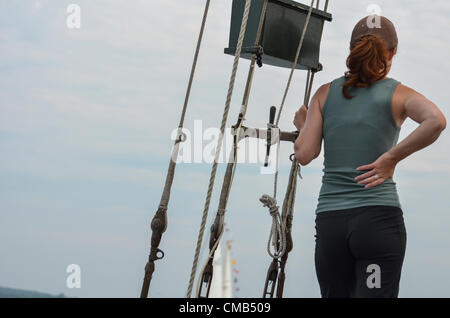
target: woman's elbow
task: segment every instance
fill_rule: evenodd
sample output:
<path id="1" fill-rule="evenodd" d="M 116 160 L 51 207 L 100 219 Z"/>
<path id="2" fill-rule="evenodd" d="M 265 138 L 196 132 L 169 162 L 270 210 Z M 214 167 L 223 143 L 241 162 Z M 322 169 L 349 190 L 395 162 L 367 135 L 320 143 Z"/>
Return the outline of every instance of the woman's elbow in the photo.
<path id="1" fill-rule="evenodd" d="M 447 124 L 446 119 L 443 113 L 439 110 L 439 111 L 435 113 L 433 117 L 431 117 L 433 123 L 434 123 L 433 127 L 438 131 L 441 132 L 445 129 Z"/>
<path id="2" fill-rule="evenodd" d="M 294 150 L 295 156 L 297 160 L 300 164 L 304 166 L 308 165 L 311 161 L 318 157 L 321 151 L 321 143 L 306 143 L 300 142 L 300 138 L 299 140 L 298 138 L 294 145 Z"/>
<path id="3" fill-rule="evenodd" d="M 446 120 L 443 114 L 440 114 L 440 116 L 436 116 L 432 119 L 430 121 L 430 126 L 436 134 L 440 134 L 446 127 L 447 123 L 446 124 Z"/>
<path id="4" fill-rule="evenodd" d="M 309 164 L 309 163 L 315 158 L 306 152 L 299 149 L 295 152 L 296 160 L 303 166 L 305 166 Z"/>
<path id="5" fill-rule="evenodd" d="M 440 119 L 440 128 L 442 132 L 446 127 L 447 123 L 446 119 L 444 115 L 442 115 Z"/>

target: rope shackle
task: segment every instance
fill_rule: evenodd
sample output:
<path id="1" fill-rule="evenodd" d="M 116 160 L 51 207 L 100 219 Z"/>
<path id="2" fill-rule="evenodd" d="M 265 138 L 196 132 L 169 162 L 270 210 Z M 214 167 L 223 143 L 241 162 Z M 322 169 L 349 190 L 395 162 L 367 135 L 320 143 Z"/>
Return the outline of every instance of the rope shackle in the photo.
<path id="1" fill-rule="evenodd" d="M 213 275 L 213 268 L 212 259 L 210 259 L 203 272 L 201 279 L 201 281 L 198 293 L 198 298 L 208 298 L 211 286 L 212 279 Z M 202 295 L 202 290 L 206 290 L 206 294 Z"/>
<path id="2" fill-rule="evenodd" d="M 267 272 L 266 280 L 264 290 L 263 298 L 273 298 L 279 270 L 279 266 L 278 261 L 274 259 L 271 263 Z"/>

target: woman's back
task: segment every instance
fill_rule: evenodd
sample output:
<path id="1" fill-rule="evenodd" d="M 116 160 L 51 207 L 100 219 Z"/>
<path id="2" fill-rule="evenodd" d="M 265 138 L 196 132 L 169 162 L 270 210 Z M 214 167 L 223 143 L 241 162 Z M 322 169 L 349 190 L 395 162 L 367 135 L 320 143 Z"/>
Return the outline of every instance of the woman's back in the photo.
<path id="1" fill-rule="evenodd" d="M 445 118 L 437 106 L 419 93 L 391 78 L 387 78 L 398 43 L 395 27 L 386 17 L 370 16 L 360 20 L 355 26 L 350 43 L 350 53 L 346 62 L 348 70 L 344 76 L 320 87 L 314 95 L 308 108 L 304 105 L 296 113 L 294 124 L 300 132 L 294 147 L 296 159 L 304 166 L 319 156 L 323 139 L 325 151 L 324 172 L 315 222 L 315 264 L 322 297 L 397 297 L 406 244 L 406 230 L 395 183 L 392 179 L 398 162 L 435 141 L 446 126 Z M 397 145 L 400 128 L 406 118 L 410 118 L 420 125 Z M 379 28 L 372 25 L 372 19 L 379 20 Z M 374 272 L 378 272 L 377 284 L 373 282 Z"/>
<path id="2" fill-rule="evenodd" d="M 394 182 L 391 178 L 376 188 L 367 189 L 356 183 L 354 178 L 361 173 L 356 168 L 369 162 L 373 162 L 381 155 L 390 149 L 397 143 L 400 130 L 395 121 L 392 114 L 392 99 L 394 91 L 399 82 L 391 78 L 380 80 L 367 87 L 354 87 L 349 91 L 353 97 L 352 99 L 345 98 L 342 93 L 342 87 L 347 79 L 343 76 L 331 82 L 327 98 L 322 110 L 324 147 L 325 153 L 323 181 L 316 213 L 333 210 L 347 209 L 361 206 L 380 205 L 394 206 L 401 207 Z"/>

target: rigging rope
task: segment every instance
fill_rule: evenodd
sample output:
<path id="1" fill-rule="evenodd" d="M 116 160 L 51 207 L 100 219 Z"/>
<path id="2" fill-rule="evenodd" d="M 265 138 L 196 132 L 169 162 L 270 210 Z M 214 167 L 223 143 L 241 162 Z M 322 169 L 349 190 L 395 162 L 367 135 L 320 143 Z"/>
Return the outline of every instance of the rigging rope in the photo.
<path id="1" fill-rule="evenodd" d="M 285 274 L 285 267 L 289 253 L 293 247 L 292 237 L 291 233 L 296 190 L 297 186 L 297 172 L 301 179 L 300 170 L 302 168 L 293 154 L 292 163 L 289 180 L 283 204 L 281 219 L 281 225 L 278 220 L 273 214 L 278 213 L 278 207 L 274 207 L 276 200 L 278 173 L 278 158 L 279 154 L 277 151 L 277 166 L 274 183 L 274 197 L 264 196 L 265 202 L 270 202 L 271 215 L 273 216 L 272 228 L 268 243 L 268 253 L 273 259 L 267 274 L 263 297 L 269 296 L 273 298 L 274 292 L 274 284 L 278 278 L 277 293 L 277 297 L 281 298 L 284 290 Z M 305 23 L 296 56 L 286 88 L 280 108 L 275 126 L 277 127 L 289 88 L 294 70 L 296 66 L 303 42 L 307 27 L 314 3 L 314 0 L 312 0 Z M 307 75 L 303 103 L 308 108 L 315 73 L 321 70 L 321 65 L 319 64 L 317 69 L 309 69 Z M 276 249 L 273 255 L 270 250 L 270 240 Z M 326 0 L 324 8 L 325 13 L 327 10 L 329 1 Z M 282 239 L 279 239 L 279 234 L 284 231 Z M 317 0 L 316 8 L 319 8 L 319 0 Z"/>
<path id="2" fill-rule="evenodd" d="M 284 93 L 278 114 L 276 122 L 276 126 L 278 126 L 280 119 L 281 115 L 285 102 L 291 83 L 292 78 L 297 65 L 301 50 L 303 46 L 304 40 L 310 19 L 314 4 L 314 0 L 312 0 L 311 3 L 302 32 L 301 36 L 294 61 L 291 70 L 286 87 Z"/>
<path id="3" fill-rule="evenodd" d="M 222 228 L 214 245 L 213 248 L 212 247 L 208 256 L 208 260 L 202 268 L 201 273 L 203 273 L 209 262 L 209 260 L 212 260 L 214 256 L 215 255 L 213 255 L 219 244 L 224 231 L 224 229 Z M 196 290 L 196 295 L 199 295 L 200 293 L 200 280 L 197 281 Z"/>
<path id="4" fill-rule="evenodd" d="M 179 128 L 183 127 L 185 116 L 186 111 L 188 103 L 190 96 L 192 86 L 194 75 L 196 69 L 199 53 L 204 31 L 205 28 L 207 15 L 209 10 L 210 0 L 207 0 L 205 7 L 204 14 L 202 20 L 201 28 L 198 41 L 197 44 L 195 55 L 192 67 L 188 84 L 187 92 L 185 98 L 182 114 L 180 121 Z"/>
<path id="5" fill-rule="evenodd" d="M 279 216 L 279 212 L 276 213 L 271 210 L 270 212 L 272 216 L 272 225 L 267 247 L 268 254 L 275 259 L 282 257 L 286 249 L 285 230 L 285 223 Z M 297 66 L 301 51 L 312 12 L 314 4 L 314 0 L 312 0 L 302 31 L 296 54 L 287 83 L 274 127 L 278 128 L 281 115 L 292 80 L 293 74 Z M 275 204 L 276 206 L 277 188 L 278 178 L 279 156 L 280 147 L 278 142 L 277 146 L 276 159 L 276 167 L 274 183 L 274 193 L 272 198 L 268 195 L 264 195 L 260 200 L 265 206 L 269 206 L 269 208 Z M 310 69 L 308 72 L 305 96 L 305 101 L 308 94 L 307 92 L 310 87 L 309 82 Z M 273 254 L 270 250 L 270 246 L 271 240 L 275 251 Z M 278 218 L 275 214 L 278 213 Z"/>
<path id="6" fill-rule="evenodd" d="M 212 278 L 212 266 L 211 262 L 223 232 L 224 214 L 236 168 L 237 148 L 237 144 L 239 141 L 240 132 L 247 108 L 249 93 L 253 76 L 253 70 L 256 59 L 260 60 L 260 52 L 252 55 L 252 61 L 246 86 L 246 92 L 244 96 L 242 108 L 239 116 L 234 143 L 233 155 L 234 159 L 232 163 L 228 164 L 222 191 L 219 207 L 213 227 L 216 226 L 215 231 L 210 240 L 210 252 L 208 256 L 208 260 L 202 269 L 202 273 L 208 266 L 208 271 L 205 275 L 210 275 L 209 279 Z M 195 272 L 197 267 L 199 251 L 201 247 L 203 234 L 210 202 L 212 190 L 214 186 L 214 180 L 217 167 L 217 161 L 223 137 L 225 121 L 222 121 L 221 133 L 216 151 L 216 158 L 213 164 L 207 196 L 200 230 L 187 294 L 187 298 L 191 296 Z M 287 217 L 280 217 L 278 211 L 278 224 L 274 227 L 273 233 L 280 233 L 273 235 L 273 243 L 275 247 L 281 239 L 281 244 L 280 249 L 276 251 L 276 254 L 282 256 L 286 249 L 286 233 L 281 234 L 283 229 L 286 230 L 286 224 L 290 224 L 287 219 L 292 218 L 292 212 L 295 199 L 296 179 L 290 183 L 283 210 L 286 206 L 287 212 Z M 292 78 L 300 53 L 310 19 L 314 0 L 312 1 L 305 23 L 294 63 L 291 72 L 277 119 L 278 124 Z M 245 34 L 245 29 L 243 33 L 244 19 L 246 24 L 248 19 L 249 9 L 251 1 L 247 0 L 240 34 L 236 51 L 235 60 L 233 66 L 232 79 L 230 82 L 231 91 L 234 84 L 235 73 L 237 69 L 237 60 L 239 60 L 242 47 L 242 43 L 239 45 Z M 265 14 L 268 0 L 265 0 L 255 45 L 257 47 L 262 27 L 263 17 Z M 224 111 L 224 118 L 228 113 L 231 96 L 229 87 L 229 92 L 227 99 L 226 107 Z M 312 86 L 312 82 L 307 87 L 307 98 L 305 95 L 305 100 L 309 98 L 310 91 Z M 294 167 L 295 179 L 298 169 L 298 162 L 294 160 Z M 199 279 L 197 286 L 197 296 L 200 296 L 200 292 L 201 288 Z M 284 264 L 282 267 L 282 274 L 284 274 Z M 208 295 L 210 285 L 208 285 L 207 295 Z M 282 258 L 286 260 L 287 254 Z M 277 179 L 278 169 L 275 175 Z M 275 211 L 271 213 L 275 216 Z M 210 283 L 210 281 L 205 280 L 205 282 Z M 199 276 L 202 278 L 203 274 Z"/>
<path id="7" fill-rule="evenodd" d="M 145 274 L 141 292 L 141 298 L 147 298 L 151 280 L 154 270 L 154 261 L 155 261 L 164 257 L 164 253 L 158 248 L 161 238 L 167 227 L 167 209 L 170 197 L 170 194 L 175 172 L 176 164 L 176 159 L 178 156 L 180 143 L 184 141 L 182 130 L 189 100 L 193 81 L 199 55 L 201 44 L 209 10 L 210 0 L 207 0 L 205 6 L 203 17 L 191 71 L 185 98 L 176 138 L 169 165 L 164 188 L 158 209 L 152 221 L 151 227 L 152 231 L 151 246 L 149 258 L 145 268 Z"/>
<path id="8" fill-rule="evenodd" d="M 210 203 L 218 164 L 218 161 L 221 150 L 225 128 L 231 103 L 231 99 L 233 92 L 235 80 L 245 34 L 248 20 L 251 3 L 251 0 L 246 0 L 245 8 L 238 40 L 229 86 L 224 112 L 223 114 L 219 137 L 212 169 L 211 172 L 207 194 L 205 202 L 201 224 L 199 234 L 198 236 L 196 249 L 187 292 L 187 298 L 190 298 L 192 290 L 201 247 Z"/>
<path id="9" fill-rule="evenodd" d="M 283 96 L 279 111 L 277 116 L 276 125 L 278 127 L 281 115 L 285 102 L 291 83 L 293 75 L 297 65 L 301 50 L 302 49 L 305 36 L 310 19 L 314 4 L 314 0 L 312 0 L 305 22 L 295 57 L 288 80 Z M 274 184 L 274 193 L 273 198 L 276 199 L 277 192 L 278 174 L 278 168 L 279 164 L 277 159 L 276 168 Z"/>
<path id="10" fill-rule="evenodd" d="M 235 126 L 235 131 L 233 143 L 233 151 L 230 155 L 230 160 L 227 166 L 222 187 L 218 209 L 213 226 L 221 226 L 221 229 L 213 229 L 215 231 L 219 230 L 220 234 L 215 237 L 212 235 L 216 235 L 211 228 L 210 251 L 207 261 L 200 272 L 197 284 L 196 295 L 200 298 L 201 282 L 205 270 L 210 262 L 211 262 L 218 245 L 217 243 L 221 238 L 221 234 L 223 230 L 224 216 L 230 192 L 236 169 L 238 145 L 240 139 L 240 133 L 247 110 L 249 97 L 254 73 L 255 63 L 261 66 L 261 47 L 252 56 L 242 103 L 242 107 L 238 117 L 238 122 Z M 268 0 L 265 0 L 262 9 L 255 41 L 255 47 L 259 47 L 259 42 L 262 32 L 262 28 L 267 8 Z M 216 242 L 212 245 L 211 240 Z M 207 295 L 208 297 L 209 290 L 207 290 Z"/>
<path id="11" fill-rule="evenodd" d="M 167 210 L 180 144 L 186 137 L 182 131 L 196 67 L 210 3 L 210 0 L 206 0 L 206 4 L 187 89 L 182 112 L 172 153 L 164 188 L 159 207 L 152 221 L 151 226 L 152 230 L 151 249 L 148 261 L 146 265 L 143 286 L 141 292 L 141 297 L 147 297 L 150 283 L 154 269 L 154 261 L 164 257 L 164 252 L 158 248 L 161 238 L 167 227 Z M 221 128 L 208 188 L 197 244 L 187 295 L 190 298 L 196 269 L 212 193 L 227 120 L 238 66 L 250 11 L 251 0 L 246 0 L 239 38 L 237 44 L 225 107 L 222 119 Z M 278 171 L 277 165 L 274 190 L 274 199 L 268 196 L 261 200 L 269 209 L 274 221 L 271 234 L 272 242 L 276 249 L 275 254 L 271 254 L 269 247 L 269 255 L 281 257 L 285 260 L 288 255 L 283 255 L 286 250 L 286 230 L 291 231 L 286 220 L 291 215 L 295 199 L 296 180 L 290 181 L 283 206 L 283 212 L 280 217 L 279 209 L 276 205 L 276 192 Z M 221 200 L 217 214 L 220 218 L 220 223 L 223 225 L 225 210 L 236 168 L 237 152 L 237 146 L 239 142 L 240 131 L 247 110 L 249 94 L 253 78 L 253 73 L 255 62 L 261 63 L 262 47 L 259 51 L 253 54 L 241 110 L 238 121 L 234 143 L 233 160 L 232 164 L 226 167 L 231 169 L 231 173 L 225 177 L 223 190 L 225 195 Z M 295 59 L 279 111 L 275 127 L 277 127 L 290 85 L 294 71 L 296 67 L 311 15 L 314 0 L 312 0 L 305 23 Z M 264 0 L 264 4 L 256 39 L 255 46 L 257 46 L 261 35 L 263 22 L 266 11 L 268 0 Z M 223 232 L 223 226 L 219 230 L 217 238 L 210 250 L 208 259 L 212 259 Z M 306 89 L 305 100 L 309 100 L 314 72 Z M 298 164 L 294 158 L 294 167 L 292 171 L 296 172 L 299 168 Z M 328 6 L 328 0 L 325 1 L 325 12 Z M 281 240 L 282 244 L 278 247 L 277 243 Z M 310 77 L 308 71 L 308 82 Z M 318 0 L 317 7 L 320 5 Z M 268 245 L 270 247 L 270 238 Z"/>
<path id="12" fill-rule="evenodd" d="M 278 277 L 277 292 L 276 294 L 277 298 L 282 298 L 284 288 L 285 276 L 285 268 L 289 252 L 293 249 L 292 234 L 292 227 L 293 213 L 295 201 L 295 197 L 297 185 L 297 174 L 299 167 L 297 160 L 293 157 L 292 164 L 289 179 L 288 186 L 283 204 L 282 219 L 283 223 L 285 227 L 286 239 L 286 249 L 279 263 L 279 272 Z"/>

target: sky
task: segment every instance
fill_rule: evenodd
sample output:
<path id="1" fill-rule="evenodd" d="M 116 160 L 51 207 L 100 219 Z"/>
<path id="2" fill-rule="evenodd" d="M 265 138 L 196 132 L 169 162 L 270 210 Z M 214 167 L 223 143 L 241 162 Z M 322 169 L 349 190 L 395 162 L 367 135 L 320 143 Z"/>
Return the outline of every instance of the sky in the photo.
<path id="1" fill-rule="evenodd" d="M 172 147 L 171 134 L 178 124 L 205 2 L 198 0 L 105 1 L 26 0 L 0 1 L 0 286 L 28 289 L 74 297 L 139 297 L 150 242 L 150 222 L 158 206 Z M 316 76 L 314 89 L 344 74 L 351 30 L 357 21 L 368 14 L 367 7 L 375 3 L 397 28 L 399 44 L 390 75 L 433 101 L 448 118 L 450 94 L 448 88 L 450 38 L 447 21 L 450 11 L 449 1 L 334 1 L 328 5 L 334 20 L 324 26 L 320 60 L 325 69 Z M 395 176 L 408 234 L 407 247 L 399 297 L 450 297 L 449 213 L 450 197 L 450 142 L 445 130 L 436 143 L 398 163 Z M 187 288 L 211 167 L 210 163 L 180 163 L 177 168 L 168 213 L 168 227 L 160 244 L 166 258 L 157 262 L 149 297 L 184 297 Z M 260 173 L 261 164 L 245 163 L 238 166 L 225 219 L 233 241 L 233 255 L 239 269 L 239 297 L 261 297 L 270 258 L 265 251 L 272 218 L 259 201 L 261 194 L 272 192 L 273 176 Z M 219 127 L 234 57 L 222 54 L 228 44 L 231 4 L 230 0 L 214 0 L 211 5 L 185 125 L 191 131 L 196 120 L 202 120 L 203 129 Z M 302 170 L 303 178 L 298 184 L 293 230 L 294 247 L 287 266 L 286 297 L 320 297 L 314 266 L 314 213 L 322 176 L 323 154 Z M 247 126 L 262 127 L 266 126 L 269 106 L 280 104 L 290 70 L 266 65 L 256 71 L 246 121 Z M 280 122 L 283 130 L 293 130 L 292 119 L 303 98 L 306 72 L 296 71 Z M 240 60 L 228 124 L 234 123 L 240 108 L 249 61 Z M 283 193 L 287 183 L 292 145 L 283 144 L 281 149 L 279 191 Z M 204 241 L 209 237 L 208 228 L 216 211 L 224 167 L 223 163 L 218 169 Z M 81 288 L 68 288 L 66 267 L 77 263 L 81 270 Z M 81 28 L 67 28 L 68 6 L 73 3 L 80 5 Z M 408 119 L 401 131 L 400 140 L 413 131 L 418 125 Z M 205 260 L 207 249 L 204 243 L 201 255 Z"/>

